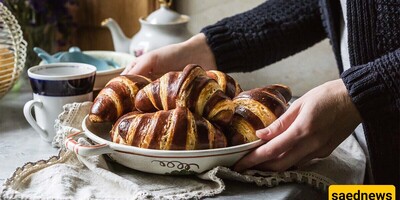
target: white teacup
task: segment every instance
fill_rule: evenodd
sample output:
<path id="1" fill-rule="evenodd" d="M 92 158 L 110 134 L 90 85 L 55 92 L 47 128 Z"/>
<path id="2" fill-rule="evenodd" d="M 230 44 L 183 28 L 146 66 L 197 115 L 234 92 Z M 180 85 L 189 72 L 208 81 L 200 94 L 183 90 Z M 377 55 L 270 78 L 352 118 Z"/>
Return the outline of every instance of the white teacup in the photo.
<path id="1" fill-rule="evenodd" d="M 33 100 L 28 101 L 24 106 L 24 114 L 26 119 L 29 123 L 40 135 L 42 139 L 48 142 L 51 142 L 56 134 L 54 127 L 55 121 L 60 113 L 63 111 L 63 106 L 68 103 L 89 101 L 93 101 L 93 88 L 96 72 L 96 67 L 92 65 L 80 63 L 55 63 L 51 64 L 45 64 L 32 67 L 28 70 L 28 74 L 33 92 Z M 31 115 L 32 108 L 34 108 L 35 118 Z"/>

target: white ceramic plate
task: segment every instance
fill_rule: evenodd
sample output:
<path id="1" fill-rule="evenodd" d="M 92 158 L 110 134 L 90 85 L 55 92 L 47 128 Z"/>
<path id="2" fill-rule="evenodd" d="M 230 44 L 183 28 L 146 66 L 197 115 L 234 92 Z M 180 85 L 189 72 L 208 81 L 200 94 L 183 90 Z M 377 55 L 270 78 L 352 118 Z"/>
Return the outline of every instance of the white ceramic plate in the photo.
<path id="1" fill-rule="evenodd" d="M 158 174 L 189 174 L 200 173 L 218 166 L 224 166 L 229 167 L 233 165 L 248 152 L 264 143 L 260 140 L 245 144 L 224 148 L 200 150 L 161 150 L 147 149 L 124 145 L 115 143 L 110 140 L 109 132 L 111 128 L 111 123 L 91 123 L 86 116 L 82 123 L 82 127 L 86 136 L 97 143 L 97 145 L 88 146 L 82 145 L 76 142 L 76 137 L 83 133 L 71 134 L 68 138 L 65 144 L 67 148 L 76 152 L 77 154 L 85 156 L 93 155 L 108 154 L 110 158 L 123 165 L 136 170 Z"/>

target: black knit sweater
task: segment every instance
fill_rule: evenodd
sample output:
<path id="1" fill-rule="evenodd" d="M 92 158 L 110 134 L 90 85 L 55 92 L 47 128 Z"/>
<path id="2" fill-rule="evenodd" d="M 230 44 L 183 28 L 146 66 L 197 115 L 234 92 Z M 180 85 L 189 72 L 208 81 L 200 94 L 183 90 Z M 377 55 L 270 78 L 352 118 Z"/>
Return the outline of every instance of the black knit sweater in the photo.
<path id="1" fill-rule="evenodd" d="M 253 71 L 303 50 L 328 37 L 333 48 L 341 76 L 353 101 L 361 115 L 369 150 L 374 179 L 376 184 L 393 184 L 398 186 L 400 182 L 400 89 L 400 2 L 396 0 L 373 0 L 369 1 L 347 0 L 348 42 L 351 68 L 343 73 L 340 51 L 340 27 L 341 9 L 339 0 L 269 0 L 255 8 L 246 12 L 222 20 L 213 25 L 203 28 L 201 32 L 205 34 L 209 45 L 214 53 L 219 70 L 227 72 L 242 71 Z"/>

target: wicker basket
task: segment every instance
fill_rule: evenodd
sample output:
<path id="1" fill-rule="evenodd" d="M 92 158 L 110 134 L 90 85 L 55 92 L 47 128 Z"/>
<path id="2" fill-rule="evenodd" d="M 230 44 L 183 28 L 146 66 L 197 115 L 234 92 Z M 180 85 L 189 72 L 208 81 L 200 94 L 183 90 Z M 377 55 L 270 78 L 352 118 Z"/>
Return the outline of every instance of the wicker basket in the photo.
<path id="1" fill-rule="evenodd" d="M 0 2 L 0 99 L 11 89 L 14 84 L 18 79 L 25 65 L 27 42 L 23 39 L 23 35 L 20 27 L 16 19 L 6 7 Z"/>

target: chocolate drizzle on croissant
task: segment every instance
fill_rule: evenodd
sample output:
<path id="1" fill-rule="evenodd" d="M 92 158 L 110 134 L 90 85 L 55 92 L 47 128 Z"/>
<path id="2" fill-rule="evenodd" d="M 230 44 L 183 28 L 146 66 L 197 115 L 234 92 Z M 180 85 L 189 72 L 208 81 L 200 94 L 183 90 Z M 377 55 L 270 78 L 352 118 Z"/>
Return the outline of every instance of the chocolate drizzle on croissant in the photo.
<path id="1" fill-rule="evenodd" d="M 114 122 L 121 116 L 126 113 L 136 110 L 134 104 L 135 97 L 138 91 L 146 85 L 150 83 L 150 80 L 142 76 L 136 75 L 131 75 L 129 76 L 119 76 L 112 79 L 106 84 L 105 88 L 103 88 L 95 99 L 93 104 L 90 110 L 89 116 L 89 120 L 96 123 L 103 122 Z"/>
<path id="2" fill-rule="evenodd" d="M 219 129 L 215 127 L 209 122 L 203 118 L 195 114 L 192 114 L 187 108 L 180 107 L 167 111 L 160 111 L 153 113 L 149 113 L 131 112 L 121 117 L 114 125 L 111 131 L 111 137 L 114 142 L 143 148 L 167 150 L 191 150 L 200 149 L 219 148 L 226 147 L 227 143 L 226 137 Z"/>
<path id="3" fill-rule="evenodd" d="M 195 113 L 219 124 L 228 124 L 233 116 L 234 109 L 234 105 L 232 101 L 222 90 L 217 81 L 212 78 L 208 77 L 206 72 L 199 65 L 187 65 L 182 72 L 170 72 L 148 85 L 138 92 L 135 101 L 136 108 L 143 112 L 153 112 L 159 110 L 169 110 L 178 107 L 186 107 Z"/>
<path id="4" fill-rule="evenodd" d="M 228 128 L 228 134 L 229 132 L 228 141 L 229 145 L 236 145 L 254 141 L 258 139 L 255 134 L 256 130 L 264 128 L 268 126 L 287 110 L 288 102 L 291 98 L 291 92 L 289 88 L 283 85 L 272 85 L 262 88 L 258 88 L 243 92 L 234 98 L 235 107 L 235 113 L 230 126 Z"/>

